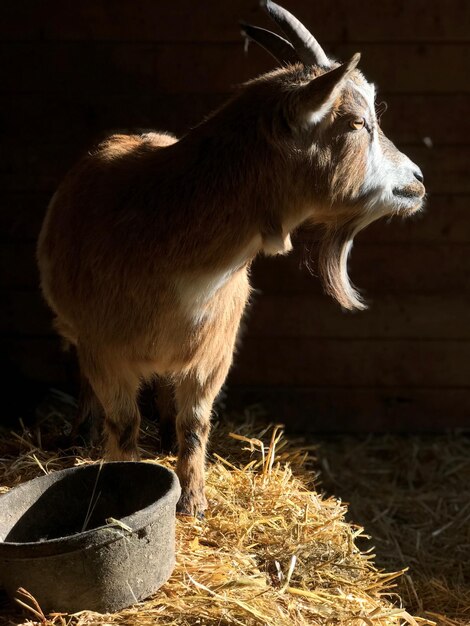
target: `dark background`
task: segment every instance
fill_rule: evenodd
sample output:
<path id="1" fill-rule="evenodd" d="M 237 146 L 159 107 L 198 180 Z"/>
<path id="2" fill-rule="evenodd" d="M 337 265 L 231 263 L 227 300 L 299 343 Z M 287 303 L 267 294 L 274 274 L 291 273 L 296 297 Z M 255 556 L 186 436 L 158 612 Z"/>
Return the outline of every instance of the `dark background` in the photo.
<path id="1" fill-rule="evenodd" d="M 248 318 L 245 338 L 229 380 L 227 403 L 240 406 L 261 401 L 274 419 L 304 430 L 423 430 L 470 425 L 470 267 L 469 76 L 470 2 L 463 0 L 361 0 L 286 0 L 285 4 L 313 31 L 328 53 L 345 60 L 355 51 L 362 51 L 361 69 L 379 88 L 378 102 L 385 100 L 389 107 L 381 122 L 385 131 L 423 170 L 429 197 L 425 214 L 409 222 L 376 223 L 357 238 L 350 273 L 371 302 L 369 312 L 347 315 L 323 293 L 317 279 L 300 267 L 303 244 L 287 258 L 258 260 L 254 266 L 253 283 L 260 290 Z M 156 128 L 182 134 L 225 99 L 235 85 L 275 66 L 273 59 L 253 45 L 245 55 L 237 24 L 239 19 L 270 26 L 256 0 L 207 1 L 182 0 L 11 0 L 2 2 L 0 20 L 0 264 L 3 413 L 0 420 L 15 417 L 49 385 L 74 391 L 74 359 L 64 354 L 51 328 L 51 316 L 41 299 L 35 262 L 35 241 L 49 199 L 68 168 L 91 145 L 111 131 Z"/>

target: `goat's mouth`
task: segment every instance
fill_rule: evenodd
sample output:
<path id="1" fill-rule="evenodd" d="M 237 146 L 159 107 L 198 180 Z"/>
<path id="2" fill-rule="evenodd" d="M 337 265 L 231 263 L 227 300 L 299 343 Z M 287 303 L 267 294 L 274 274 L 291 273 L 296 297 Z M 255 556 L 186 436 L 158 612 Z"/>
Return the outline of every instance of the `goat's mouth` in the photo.
<path id="1" fill-rule="evenodd" d="M 422 199 L 424 195 L 424 191 L 416 191 L 408 187 L 402 188 L 395 187 L 392 191 L 393 195 L 394 195 L 400 198 Z"/>
<path id="2" fill-rule="evenodd" d="M 425 194 L 424 186 L 421 185 L 419 189 L 407 187 L 400 188 L 395 186 L 392 191 L 393 195 L 397 201 L 397 208 L 399 212 L 413 213 L 418 211 L 423 207 Z"/>

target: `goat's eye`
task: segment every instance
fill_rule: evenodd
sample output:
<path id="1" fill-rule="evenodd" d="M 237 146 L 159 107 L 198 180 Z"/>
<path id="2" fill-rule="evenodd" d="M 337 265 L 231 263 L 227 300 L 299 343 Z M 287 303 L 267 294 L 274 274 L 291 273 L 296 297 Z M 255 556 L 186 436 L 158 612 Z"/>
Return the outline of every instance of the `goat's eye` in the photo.
<path id="1" fill-rule="evenodd" d="M 351 120 L 349 123 L 350 127 L 355 130 L 360 130 L 366 126 L 365 118 L 356 118 L 358 119 Z"/>

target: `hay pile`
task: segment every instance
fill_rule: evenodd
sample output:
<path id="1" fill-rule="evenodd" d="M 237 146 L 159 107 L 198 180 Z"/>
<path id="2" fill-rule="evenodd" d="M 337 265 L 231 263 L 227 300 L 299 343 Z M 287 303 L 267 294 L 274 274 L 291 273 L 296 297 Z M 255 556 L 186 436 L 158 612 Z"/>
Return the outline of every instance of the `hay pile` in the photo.
<path id="1" fill-rule="evenodd" d="M 436 622 L 441 626 L 468 626 L 470 622 L 470 435 L 461 432 L 436 435 L 345 437 L 324 441 L 317 451 L 322 478 L 322 487 L 349 500 L 349 517 L 365 525 L 366 531 L 373 537 L 377 552 L 376 563 L 385 568 L 409 568 L 405 574 L 397 580 L 397 590 L 409 609 Z"/>
<path id="2" fill-rule="evenodd" d="M 6 603 L 0 606 L 0 618 L 7 624 L 42 624 L 46 626 L 98 624 L 140 625 L 267 625 L 271 626 L 336 625 L 398 626 L 407 623 L 414 626 L 434 623 L 420 618 L 413 619 L 400 604 L 400 598 L 392 592 L 400 572 L 388 573 L 377 570 L 373 563 L 374 555 L 357 549 L 357 541 L 363 534 L 362 528 L 345 522 L 346 507 L 334 497 L 323 497 L 310 489 L 313 476 L 306 449 L 286 442 L 279 427 L 273 427 L 254 433 L 252 425 L 236 428 L 233 424 L 216 429 L 207 476 L 210 508 L 204 521 L 181 517 L 177 521 L 177 564 L 171 579 L 149 600 L 110 616 L 86 612 L 75 615 L 44 615 L 31 598 L 25 598 L 25 604 L 33 607 L 20 616 Z M 34 476 L 69 466 L 91 462 L 84 450 L 76 449 L 62 453 L 48 452 L 38 446 L 32 434 L 26 431 L 19 435 L 4 434 L 0 439 L 0 483 L 2 492 Z M 153 457 L 157 436 L 155 427 L 147 422 L 142 438 L 144 458 Z M 158 461 L 173 468 L 175 457 L 163 457 Z"/>

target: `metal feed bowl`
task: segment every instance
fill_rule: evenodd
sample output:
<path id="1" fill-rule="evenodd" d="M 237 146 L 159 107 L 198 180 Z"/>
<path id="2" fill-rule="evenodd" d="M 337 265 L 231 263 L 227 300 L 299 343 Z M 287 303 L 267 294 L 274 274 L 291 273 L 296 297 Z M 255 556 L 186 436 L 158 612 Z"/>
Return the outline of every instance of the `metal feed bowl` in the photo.
<path id="1" fill-rule="evenodd" d="M 101 465 L 91 465 L 59 471 L 30 481 L 15 488 L 0 498 L 0 582 L 13 599 L 19 587 L 23 587 L 35 597 L 43 611 L 72 612 L 91 610 L 99 612 L 113 612 L 146 598 L 158 589 L 171 575 L 175 560 L 175 509 L 180 493 L 180 485 L 174 472 L 162 466 L 150 463 L 114 462 Z"/>

